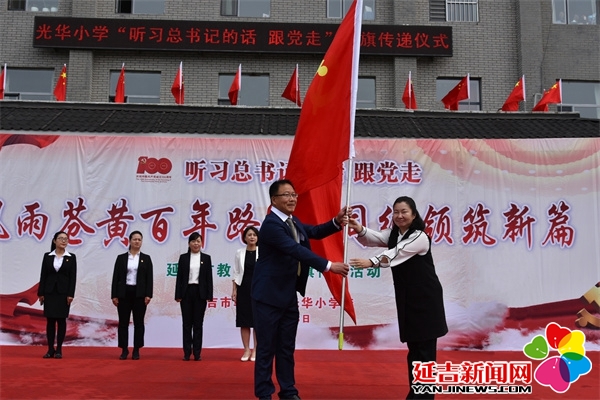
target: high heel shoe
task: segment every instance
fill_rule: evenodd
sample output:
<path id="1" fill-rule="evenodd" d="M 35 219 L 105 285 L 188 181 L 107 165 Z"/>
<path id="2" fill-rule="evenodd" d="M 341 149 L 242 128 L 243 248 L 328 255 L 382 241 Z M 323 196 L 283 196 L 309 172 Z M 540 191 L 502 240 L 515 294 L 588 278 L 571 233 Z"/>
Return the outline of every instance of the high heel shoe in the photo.
<path id="1" fill-rule="evenodd" d="M 241 357 L 241 361 L 243 362 L 247 362 L 250 358 L 250 354 L 249 352 L 245 352 L 243 356 Z"/>
<path id="2" fill-rule="evenodd" d="M 250 358 L 250 361 L 254 362 L 256 359 L 256 353 L 254 352 L 252 352 L 252 354 Z"/>

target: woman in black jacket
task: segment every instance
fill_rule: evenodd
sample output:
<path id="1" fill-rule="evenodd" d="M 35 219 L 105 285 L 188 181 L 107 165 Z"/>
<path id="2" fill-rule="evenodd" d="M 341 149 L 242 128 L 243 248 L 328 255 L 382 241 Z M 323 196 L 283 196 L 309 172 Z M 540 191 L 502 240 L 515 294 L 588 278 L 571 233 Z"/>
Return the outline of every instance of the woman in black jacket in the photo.
<path id="1" fill-rule="evenodd" d="M 71 304 L 74 298 L 76 283 L 77 263 L 75 254 L 69 253 L 66 249 L 68 242 L 68 234 L 61 231 L 54 234 L 50 252 L 44 254 L 38 290 L 38 297 L 40 304 L 44 306 L 44 315 L 47 319 L 46 331 L 48 343 L 48 352 L 42 357 L 62 359 L 62 345 L 66 335 L 66 319 L 69 314 Z M 56 337 L 56 350 L 53 346 Z"/>
<path id="2" fill-rule="evenodd" d="M 125 360 L 129 354 L 128 347 L 128 333 L 131 314 L 133 314 L 134 334 L 132 360 L 140 359 L 139 349 L 144 346 L 144 335 L 145 331 L 144 320 L 147 307 L 153 295 L 153 264 L 150 256 L 141 252 L 143 237 L 140 231 L 133 231 L 129 236 L 129 251 L 118 256 L 115 263 L 112 282 L 111 295 L 113 304 L 117 307 L 119 319 L 118 330 L 118 345 L 122 350 L 119 359 Z"/>
<path id="3" fill-rule="evenodd" d="M 208 301 L 213 301 L 212 257 L 205 253 L 201 253 L 202 237 L 199 233 L 195 232 L 188 237 L 188 252 L 180 255 L 176 280 L 175 300 L 180 303 L 182 317 L 184 361 L 188 361 L 193 352 L 195 361 L 201 361 L 203 326 L 204 317 Z"/>

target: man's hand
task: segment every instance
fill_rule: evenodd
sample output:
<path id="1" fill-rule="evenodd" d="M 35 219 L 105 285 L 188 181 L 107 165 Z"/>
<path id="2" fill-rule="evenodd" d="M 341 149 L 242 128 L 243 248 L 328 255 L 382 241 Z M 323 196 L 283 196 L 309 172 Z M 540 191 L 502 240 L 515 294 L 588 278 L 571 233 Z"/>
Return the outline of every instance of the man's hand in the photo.
<path id="1" fill-rule="evenodd" d="M 333 262 L 332 261 L 331 266 L 329 271 L 334 273 L 339 274 L 345 277 L 348 275 L 349 269 L 349 265 L 341 262 Z"/>
<path id="2" fill-rule="evenodd" d="M 351 208 L 346 206 L 342 208 L 335 218 L 337 224 L 342 227 L 348 224 L 349 218 L 351 214 L 352 209 Z"/>

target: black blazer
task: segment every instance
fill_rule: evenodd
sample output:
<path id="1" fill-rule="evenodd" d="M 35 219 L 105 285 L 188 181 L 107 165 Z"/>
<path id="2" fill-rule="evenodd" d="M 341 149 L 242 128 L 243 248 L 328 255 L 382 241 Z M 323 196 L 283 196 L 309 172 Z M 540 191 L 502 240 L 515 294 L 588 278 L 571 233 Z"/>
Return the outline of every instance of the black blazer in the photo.
<path id="1" fill-rule="evenodd" d="M 299 235 L 300 243 L 295 242 L 291 228 L 274 213 L 269 213 L 265 218 L 261 226 L 258 244 L 260 253 L 254 269 L 251 292 L 252 298 L 258 301 L 275 306 L 287 307 L 289 304 L 297 302 L 296 290 L 304 297 L 310 268 L 311 267 L 323 273 L 328 265 L 327 260 L 311 251 L 309 239 L 322 239 L 341 230 L 331 221 L 315 226 L 303 223 L 293 216 L 293 220 Z M 301 273 L 298 277 L 298 261 L 301 265 Z"/>
<path id="2" fill-rule="evenodd" d="M 61 268 L 57 271 L 55 270 L 53 265 L 55 256 L 49 252 L 44 254 L 41 270 L 40 280 L 38 290 L 38 296 L 44 296 L 51 293 L 60 294 L 70 297 L 74 297 L 76 282 L 77 263 L 75 254 L 69 252 L 70 256 L 64 256 Z"/>
<path id="3" fill-rule="evenodd" d="M 201 299 L 209 301 L 213 301 L 213 289 L 212 266 L 211 256 L 205 253 L 201 252 L 200 268 L 199 275 L 199 294 Z M 175 300 L 179 300 L 184 297 L 188 286 L 190 269 L 190 253 L 182 253 L 179 258 L 175 290 Z"/>
<path id="4" fill-rule="evenodd" d="M 139 254 L 139 261 L 136 282 L 136 297 L 153 297 L 153 264 L 150 256 L 141 252 Z M 112 282 L 111 293 L 111 298 L 124 298 L 126 295 L 126 282 L 128 258 L 128 252 L 126 252 L 117 256 L 115 263 Z"/>

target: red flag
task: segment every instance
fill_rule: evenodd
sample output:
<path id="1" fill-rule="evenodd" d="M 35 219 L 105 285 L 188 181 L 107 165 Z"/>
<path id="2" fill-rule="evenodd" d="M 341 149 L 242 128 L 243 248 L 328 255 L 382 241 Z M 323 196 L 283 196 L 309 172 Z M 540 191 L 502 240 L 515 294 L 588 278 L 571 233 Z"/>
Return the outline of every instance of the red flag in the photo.
<path id="1" fill-rule="evenodd" d="M 5 63 L 2 71 L 0 74 L 0 99 L 3 99 L 4 97 L 5 86 L 6 80 L 6 72 L 7 64 Z"/>
<path id="2" fill-rule="evenodd" d="M 4 89 L 6 86 L 6 63 L 4 63 L 4 69 L 3 69 L 1 74 L 0 75 L 0 99 L 1 101 L 4 97 Z"/>
<path id="3" fill-rule="evenodd" d="M 470 88 L 469 90 L 470 80 L 469 75 L 465 76 L 467 77 L 462 78 L 460 82 L 452 89 L 450 90 L 442 100 L 443 103 L 446 109 L 453 110 L 458 110 L 459 102 L 470 98 Z"/>
<path id="4" fill-rule="evenodd" d="M 123 63 L 119 78 L 116 87 L 115 98 L 114 102 L 117 103 L 124 103 L 125 101 L 125 74 L 124 63 Z"/>
<path id="5" fill-rule="evenodd" d="M 309 224 L 321 223 L 329 219 L 339 211 L 341 203 L 343 162 L 354 155 L 353 137 L 358 79 L 358 64 L 361 30 L 362 0 L 355 0 L 345 16 L 306 93 L 288 163 L 286 177 L 292 181 L 296 191 L 302 198 L 294 212 L 300 219 Z M 343 236 L 341 232 L 321 240 L 311 242 L 314 251 L 329 260 L 342 261 L 344 256 Z M 343 277 L 326 271 L 324 277 L 334 298 L 341 304 Z M 356 319 L 353 302 L 346 284 L 344 309 L 356 324 Z"/>
<path id="6" fill-rule="evenodd" d="M 66 64 L 64 64 L 61 71 L 60 75 L 55 86 L 53 94 L 57 101 L 65 101 L 66 99 L 66 91 L 67 77 L 67 73 Z"/>
<path id="7" fill-rule="evenodd" d="M 515 85 L 512 91 L 506 100 L 502 107 L 502 111 L 519 111 L 519 102 L 524 101 L 526 97 L 525 92 L 525 79 L 523 75 L 519 81 Z"/>
<path id="8" fill-rule="evenodd" d="M 299 82 L 298 65 L 296 67 L 284 91 L 281 96 L 293 102 L 300 107 L 301 105 Z"/>
<path id="9" fill-rule="evenodd" d="M 559 78 L 559 81 L 554 84 L 551 88 L 544 92 L 543 96 L 537 104 L 533 107 L 532 111 L 540 111 L 547 112 L 549 109 L 547 104 L 556 103 L 562 103 L 562 82 Z"/>
<path id="10" fill-rule="evenodd" d="M 180 65 L 172 85 L 171 91 L 175 99 L 176 104 L 184 104 L 184 84 L 183 79 L 182 62 L 180 62 Z"/>
<path id="11" fill-rule="evenodd" d="M 228 96 L 230 100 L 231 105 L 237 105 L 239 93 L 241 89 L 241 63 L 238 68 L 237 72 L 234 78 L 228 93 Z"/>
<path id="12" fill-rule="evenodd" d="M 417 109 L 416 96 L 415 98 L 414 90 L 411 77 L 411 72 L 409 72 L 409 77 L 406 83 L 404 91 L 402 98 L 402 100 L 407 110 L 408 109 L 413 109 L 411 110 Z"/>

